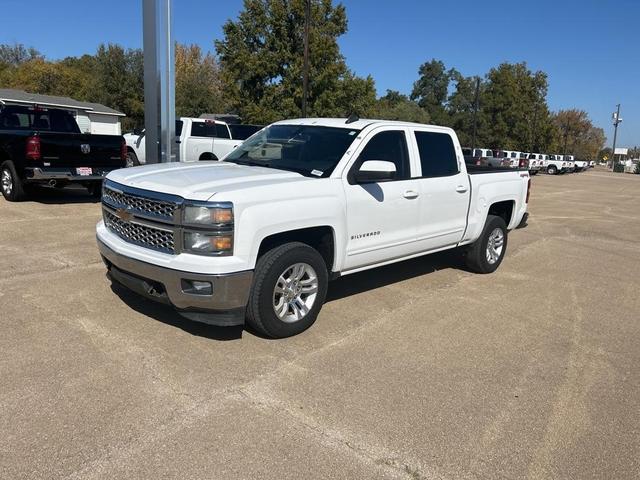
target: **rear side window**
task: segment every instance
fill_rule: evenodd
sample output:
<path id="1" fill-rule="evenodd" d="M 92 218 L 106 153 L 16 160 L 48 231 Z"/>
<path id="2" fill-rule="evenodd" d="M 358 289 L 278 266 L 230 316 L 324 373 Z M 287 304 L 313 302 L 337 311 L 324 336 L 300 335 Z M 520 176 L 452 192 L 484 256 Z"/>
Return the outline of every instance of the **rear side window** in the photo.
<path id="1" fill-rule="evenodd" d="M 215 136 L 218 138 L 226 139 L 230 139 L 231 138 L 227 126 L 224 124 L 217 124 L 216 122 L 215 127 Z"/>
<path id="2" fill-rule="evenodd" d="M 375 135 L 367 144 L 361 154 L 357 163 L 357 169 L 364 161 L 373 160 L 381 160 L 393 162 L 396 167 L 396 175 L 395 180 L 409 179 L 410 175 L 409 160 L 406 139 L 405 135 L 403 131 L 385 131 Z"/>
<path id="3" fill-rule="evenodd" d="M 175 133 L 176 137 L 180 137 L 182 132 L 183 125 L 183 121 L 179 120 L 176 120 L 175 125 Z"/>
<path id="4" fill-rule="evenodd" d="M 422 177 L 437 177 L 454 175 L 458 173 L 458 164 L 454 145 L 451 136 L 447 134 L 434 132 L 427 132 L 415 131 L 415 137 L 417 142 L 422 170 Z"/>
<path id="5" fill-rule="evenodd" d="M 214 123 L 200 122 L 193 122 L 191 129 L 191 136 L 204 137 L 208 137 L 213 138 L 216 136 L 215 125 Z"/>

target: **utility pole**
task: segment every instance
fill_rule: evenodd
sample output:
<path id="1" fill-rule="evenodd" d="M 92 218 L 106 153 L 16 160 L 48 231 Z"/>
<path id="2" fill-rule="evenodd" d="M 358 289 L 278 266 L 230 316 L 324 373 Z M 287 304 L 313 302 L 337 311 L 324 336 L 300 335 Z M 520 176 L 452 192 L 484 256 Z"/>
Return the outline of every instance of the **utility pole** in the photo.
<path id="1" fill-rule="evenodd" d="M 480 83 L 480 79 L 478 76 L 476 79 L 476 85 L 474 102 L 473 117 L 473 122 L 472 145 L 472 156 L 476 146 L 477 124 L 477 114 L 479 106 L 479 97 Z"/>
<path id="2" fill-rule="evenodd" d="M 172 26 L 173 0 L 143 0 L 143 7 L 144 85 L 146 163 L 179 161 L 179 152 L 175 140 L 175 62 L 174 53 L 175 49 Z"/>
<path id="3" fill-rule="evenodd" d="M 615 165 L 616 163 L 615 154 L 617 135 L 617 131 L 618 125 L 623 121 L 620 117 L 620 104 L 617 104 L 617 111 L 613 113 L 612 118 L 613 119 L 614 131 L 613 145 L 612 154 L 612 172 L 615 172 Z"/>
<path id="4" fill-rule="evenodd" d="M 308 94 L 309 72 L 309 36 L 311 17 L 311 0 L 306 0 L 305 5 L 305 15 L 304 38 L 304 53 L 303 76 L 303 86 L 302 109 L 302 117 L 307 118 L 307 102 Z"/>

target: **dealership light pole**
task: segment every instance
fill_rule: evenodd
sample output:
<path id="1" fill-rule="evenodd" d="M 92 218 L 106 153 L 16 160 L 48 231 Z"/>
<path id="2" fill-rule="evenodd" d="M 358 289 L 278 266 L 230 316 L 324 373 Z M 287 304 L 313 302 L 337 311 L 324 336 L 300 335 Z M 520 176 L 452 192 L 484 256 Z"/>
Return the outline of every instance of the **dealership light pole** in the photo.
<path id="1" fill-rule="evenodd" d="M 172 18 L 173 0 L 143 0 L 143 27 L 144 73 L 145 125 L 146 163 L 179 161 L 179 151 L 175 139 L 175 69 L 174 44 Z"/>
<path id="2" fill-rule="evenodd" d="M 620 118 L 620 104 L 617 104 L 617 111 L 613 113 L 612 118 L 613 119 L 614 131 L 613 145 L 612 154 L 612 172 L 615 172 L 615 166 L 616 162 L 615 155 L 617 135 L 617 131 L 618 125 L 622 122 L 622 118 Z"/>
<path id="3" fill-rule="evenodd" d="M 307 118 L 307 101 L 308 93 L 309 71 L 309 37 L 311 17 L 311 0 L 306 0 L 305 5 L 305 14 L 304 37 L 303 79 L 302 109 L 302 117 Z"/>

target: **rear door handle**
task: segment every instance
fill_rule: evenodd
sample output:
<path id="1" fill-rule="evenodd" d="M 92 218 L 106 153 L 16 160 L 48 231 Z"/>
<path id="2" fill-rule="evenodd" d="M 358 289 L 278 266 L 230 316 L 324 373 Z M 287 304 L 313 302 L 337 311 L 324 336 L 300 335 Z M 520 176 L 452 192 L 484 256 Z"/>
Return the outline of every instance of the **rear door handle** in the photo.
<path id="1" fill-rule="evenodd" d="M 466 186 L 462 185 L 458 185 L 456 188 L 456 191 L 460 193 L 464 193 L 467 192 L 468 188 Z"/>
<path id="2" fill-rule="evenodd" d="M 408 190 L 404 192 L 403 197 L 409 199 L 414 199 L 418 197 L 419 195 L 418 191 Z"/>

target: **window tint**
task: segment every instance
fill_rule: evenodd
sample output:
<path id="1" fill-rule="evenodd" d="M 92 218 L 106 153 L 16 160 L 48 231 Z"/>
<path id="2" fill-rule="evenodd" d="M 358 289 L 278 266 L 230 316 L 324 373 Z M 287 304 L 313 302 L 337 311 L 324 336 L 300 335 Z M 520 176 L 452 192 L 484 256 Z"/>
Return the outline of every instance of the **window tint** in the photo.
<path id="1" fill-rule="evenodd" d="M 424 132 L 416 131 L 415 135 L 418 147 L 422 169 L 422 177 L 429 177 L 449 176 L 458 173 L 458 164 L 454 145 L 451 136 L 447 134 L 434 132 Z"/>
<path id="2" fill-rule="evenodd" d="M 175 125 L 175 133 L 176 137 L 180 137 L 182 132 L 183 125 L 183 121 L 179 120 L 176 120 Z"/>
<path id="3" fill-rule="evenodd" d="M 15 106 L 9 106 L 0 113 L 0 128 L 15 129 L 27 129 L 73 133 L 80 133 L 79 128 L 72 114 L 65 110 Z"/>
<path id="4" fill-rule="evenodd" d="M 400 180 L 410 178 L 410 173 L 408 151 L 404 132 L 400 131 L 386 131 L 377 134 L 369 141 L 360 155 L 357 165 L 359 167 L 364 161 L 373 160 L 381 160 L 393 162 L 396 167 L 396 174 L 395 179 Z"/>
<path id="5" fill-rule="evenodd" d="M 215 125 L 214 123 L 202 122 L 193 122 L 191 129 L 191 136 L 208 137 L 212 138 L 216 136 Z"/>
<path id="6" fill-rule="evenodd" d="M 229 127 L 231 131 L 233 139 L 244 140 L 248 138 L 262 128 L 262 126 L 254 125 L 230 124 L 229 123 Z"/>
<path id="7" fill-rule="evenodd" d="M 229 139 L 231 138 L 227 126 L 224 124 L 220 124 L 216 123 L 215 126 L 215 136 L 218 138 Z"/>

